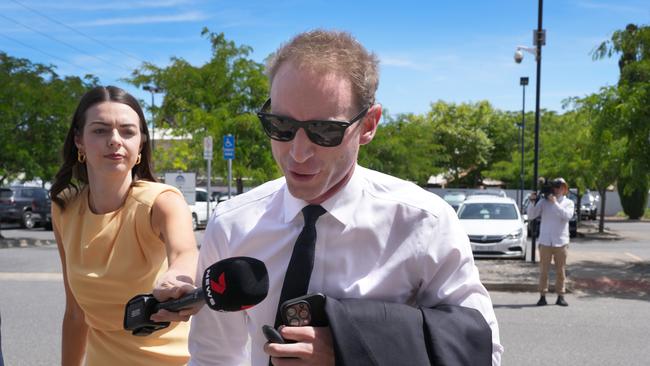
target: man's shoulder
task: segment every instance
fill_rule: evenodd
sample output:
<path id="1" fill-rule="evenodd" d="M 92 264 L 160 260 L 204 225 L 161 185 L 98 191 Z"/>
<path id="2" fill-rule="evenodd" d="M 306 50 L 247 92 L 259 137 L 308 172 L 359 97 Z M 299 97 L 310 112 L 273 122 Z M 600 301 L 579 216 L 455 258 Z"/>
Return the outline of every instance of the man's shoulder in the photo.
<path id="1" fill-rule="evenodd" d="M 366 168 L 359 167 L 363 178 L 366 192 L 374 198 L 428 212 L 434 216 L 438 216 L 446 212 L 446 206 L 448 206 L 441 197 L 431 192 L 426 190 L 414 183 L 383 173 Z"/>
<path id="2" fill-rule="evenodd" d="M 249 191 L 233 197 L 230 199 L 219 204 L 215 210 L 215 217 L 223 216 L 238 215 L 243 213 L 248 209 L 256 208 L 258 204 L 263 204 L 264 201 L 272 197 L 282 190 L 285 184 L 285 178 L 282 177 L 263 184 L 254 188 Z"/>

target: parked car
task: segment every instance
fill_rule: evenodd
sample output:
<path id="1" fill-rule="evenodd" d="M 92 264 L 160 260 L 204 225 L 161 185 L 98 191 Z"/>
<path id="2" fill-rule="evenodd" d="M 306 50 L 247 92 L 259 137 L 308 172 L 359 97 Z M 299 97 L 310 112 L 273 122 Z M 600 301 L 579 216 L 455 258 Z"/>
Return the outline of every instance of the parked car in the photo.
<path id="1" fill-rule="evenodd" d="M 598 206 L 600 198 L 599 195 L 595 194 L 591 191 L 587 191 L 581 198 L 580 215 L 582 219 L 596 220 L 598 212 Z"/>
<path id="2" fill-rule="evenodd" d="M 205 227 L 209 218 L 208 209 L 208 195 L 206 190 L 201 188 L 196 188 L 195 199 L 195 203 L 189 206 L 192 216 L 192 226 L 193 230 Z M 210 216 L 217 205 L 217 201 L 212 197 L 210 197 Z"/>
<path id="3" fill-rule="evenodd" d="M 211 193 L 211 196 L 212 200 L 216 200 L 217 204 L 218 204 L 225 201 L 229 199 L 228 194 L 227 192 L 223 192 L 215 191 Z M 231 197 L 233 197 L 237 194 L 235 192 L 231 192 Z"/>
<path id="4" fill-rule="evenodd" d="M 449 192 L 444 194 L 443 199 L 448 203 L 457 211 L 461 203 L 466 199 L 467 195 L 463 192 Z"/>
<path id="5" fill-rule="evenodd" d="M 507 197 L 507 195 L 504 190 L 498 189 L 475 189 L 477 190 L 473 190 L 468 193 L 468 197 L 475 196 L 482 196 L 484 195 L 502 197 Z"/>
<path id="6" fill-rule="evenodd" d="M 459 207 L 458 214 L 461 224 L 468 234 L 474 257 L 508 257 L 525 258 L 526 253 L 527 231 L 523 219 L 515 202 L 511 198 L 488 195 L 482 195 L 467 198 Z"/>
<path id="7" fill-rule="evenodd" d="M 48 230 L 52 230 L 51 213 L 51 203 L 47 189 L 37 187 L 17 186 L 13 186 L 8 188 L 0 188 L 0 220 L 7 222 L 17 222 L 24 228 L 31 229 L 39 225 L 43 226 Z"/>

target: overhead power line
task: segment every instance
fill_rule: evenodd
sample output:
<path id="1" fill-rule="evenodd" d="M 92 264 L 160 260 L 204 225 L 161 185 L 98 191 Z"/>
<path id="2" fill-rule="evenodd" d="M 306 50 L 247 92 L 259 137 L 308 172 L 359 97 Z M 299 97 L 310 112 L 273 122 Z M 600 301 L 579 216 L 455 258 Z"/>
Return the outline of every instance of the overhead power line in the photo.
<path id="1" fill-rule="evenodd" d="M 123 69 L 129 72 L 133 71 L 132 70 L 124 66 L 116 64 L 110 61 L 104 59 L 98 56 L 90 54 L 83 50 L 79 48 L 64 41 L 62 41 L 46 33 L 40 31 L 7 16 L 0 14 L 0 18 L 1 17 L 21 26 L 26 28 L 47 38 L 64 45 L 76 51 L 86 55 L 90 57 L 115 67 Z"/>
<path id="2" fill-rule="evenodd" d="M 49 20 L 74 32 L 82 36 L 107 48 L 120 53 L 128 57 L 141 63 L 147 62 L 139 58 L 138 57 L 123 51 L 107 43 L 97 39 L 78 30 L 41 12 L 24 4 L 19 1 L 15 0 L 10 0 L 13 2 L 34 13 Z"/>
<path id="3" fill-rule="evenodd" d="M 77 65 L 74 64 L 62 58 L 42 50 L 38 48 L 25 43 L 4 34 L 0 33 L 0 37 L 1 36 L 21 45 L 25 47 L 29 48 L 53 58 L 68 64 L 74 67 L 83 69 L 87 71 L 91 74 L 93 74 L 93 71 L 83 66 Z"/>

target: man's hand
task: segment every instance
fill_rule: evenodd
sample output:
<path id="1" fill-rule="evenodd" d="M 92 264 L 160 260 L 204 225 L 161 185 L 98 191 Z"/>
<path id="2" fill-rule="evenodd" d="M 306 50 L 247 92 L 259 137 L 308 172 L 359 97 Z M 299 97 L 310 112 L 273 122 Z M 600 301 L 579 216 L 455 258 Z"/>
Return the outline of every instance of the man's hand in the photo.
<path id="1" fill-rule="evenodd" d="M 529 201 L 534 202 L 537 200 L 537 196 L 536 192 L 534 192 L 529 195 Z"/>
<path id="2" fill-rule="evenodd" d="M 331 332 L 329 327 L 296 327 L 286 326 L 279 329 L 284 340 L 292 340 L 298 342 L 285 344 L 271 343 L 265 344 L 264 351 L 271 356 L 271 361 L 274 366 L 287 366 L 310 365 L 327 366 L 335 364 L 334 352 Z"/>
<path id="3" fill-rule="evenodd" d="M 192 279 L 187 276 L 179 275 L 173 271 L 167 271 L 159 280 L 152 292 L 154 297 L 160 302 L 179 298 L 188 293 L 192 292 L 195 288 L 192 283 Z M 191 315 L 196 314 L 201 308 L 204 302 L 200 302 L 187 309 L 184 309 L 178 312 L 174 312 L 162 309 L 151 316 L 151 320 L 158 322 L 172 321 L 176 322 L 181 321 L 188 321 Z"/>
<path id="4" fill-rule="evenodd" d="M 555 204 L 557 201 L 557 199 L 555 195 L 553 194 L 549 195 L 548 195 L 547 199 L 553 204 Z"/>

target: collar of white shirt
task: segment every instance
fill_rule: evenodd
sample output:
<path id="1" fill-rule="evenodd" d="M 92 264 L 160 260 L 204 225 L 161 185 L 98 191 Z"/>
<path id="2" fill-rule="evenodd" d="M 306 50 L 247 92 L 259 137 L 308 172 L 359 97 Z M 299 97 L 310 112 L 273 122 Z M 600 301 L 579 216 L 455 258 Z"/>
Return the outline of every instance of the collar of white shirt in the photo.
<path id="1" fill-rule="evenodd" d="M 343 225 L 347 225 L 354 222 L 354 218 L 355 208 L 362 195 L 363 181 L 362 177 L 364 168 L 356 165 L 353 175 L 347 183 L 336 193 L 321 204 L 322 207 L 338 221 Z M 308 203 L 291 195 L 285 183 L 283 197 L 283 219 L 284 223 L 291 222 Z"/>

